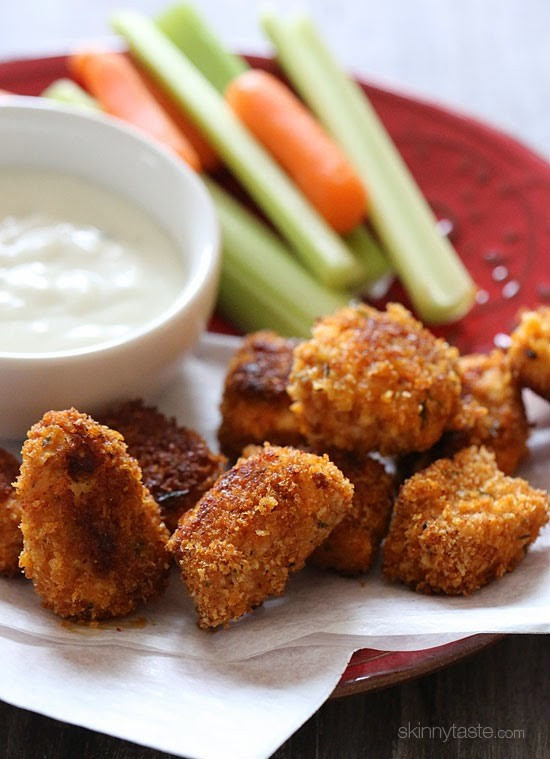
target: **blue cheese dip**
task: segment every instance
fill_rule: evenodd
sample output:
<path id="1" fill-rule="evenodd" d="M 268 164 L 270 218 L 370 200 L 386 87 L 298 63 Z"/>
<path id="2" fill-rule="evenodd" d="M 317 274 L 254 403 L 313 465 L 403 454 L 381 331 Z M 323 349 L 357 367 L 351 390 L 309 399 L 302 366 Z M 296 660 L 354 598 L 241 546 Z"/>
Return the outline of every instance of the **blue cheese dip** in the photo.
<path id="1" fill-rule="evenodd" d="M 151 216 L 120 195 L 76 177 L 45 171 L 15 167 L 0 169 L 0 352 L 14 354 L 41 354 L 100 346 L 123 338 L 159 317 L 169 308 L 183 288 L 186 275 L 183 254 L 176 244 Z"/>

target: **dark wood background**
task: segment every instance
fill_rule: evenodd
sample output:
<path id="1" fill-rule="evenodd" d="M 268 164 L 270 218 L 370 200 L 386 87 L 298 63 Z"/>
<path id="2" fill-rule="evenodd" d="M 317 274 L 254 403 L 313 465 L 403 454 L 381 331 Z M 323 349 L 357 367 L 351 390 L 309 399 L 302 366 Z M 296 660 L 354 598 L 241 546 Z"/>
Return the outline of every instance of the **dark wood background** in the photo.
<path id="1" fill-rule="evenodd" d="M 550 647 L 548 636 L 520 635 L 504 638 L 487 649 L 447 668 L 413 681 L 377 692 L 330 700 L 293 736 L 274 754 L 274 759 L 425 759 L 534 759 L 550 757 Z M 0 702 L 0 759 L 170 759 L 169 755 L 56 721 Z M 426 729 L 424 739 L 414 737 L 414 729 L 420 726 L 450 729 L 488 727 L 498 730 L 524 731 L 522 738 L 430 738 Z M 403 734 L 410 727 L 412 737 L 399 738 L 400 727 Z M 227 756 L 219 759 L 239 759 Z"/>

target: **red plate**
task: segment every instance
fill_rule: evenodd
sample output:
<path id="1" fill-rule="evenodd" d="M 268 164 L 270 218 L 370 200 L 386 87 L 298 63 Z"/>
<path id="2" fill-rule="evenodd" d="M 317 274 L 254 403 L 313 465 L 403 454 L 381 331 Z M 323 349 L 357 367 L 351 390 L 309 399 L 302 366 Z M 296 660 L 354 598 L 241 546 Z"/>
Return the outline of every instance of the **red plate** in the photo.
<path id="1" fill-rule="evenodd" d="M 496 334 L 509 332 L 521 307 L 534 307 L 550 300 L 550 165 L 515 140 L 485 125 L 434 106 L 364 84 L 364 88 L 439 218 L 451 228 L 450 237 L 479 287 L 478 302 L 467 318 L 456 324 L 436 330 L 465 352 L 487 350 L 493 347 Z M 476 635 L 437 648 L 411 652 L 386 652 L 363 650 L 354 655 L 334 693 L 336 697 L 379 688 L 427 673 L 481 649 L 502 636 L 494 635 Z M 65 56 L 0 62 L 0 87 L 21 94 L 38 95 L 55 79 L 68 75 Z M 276 71 L 274 61 L 256 57 L 248 59 L 252 65 Z M 392 288 L 386 300 L 407 300 L 397 283 Z M 225 332 L 234 330 L 215 316 L 210 328 Z"/>

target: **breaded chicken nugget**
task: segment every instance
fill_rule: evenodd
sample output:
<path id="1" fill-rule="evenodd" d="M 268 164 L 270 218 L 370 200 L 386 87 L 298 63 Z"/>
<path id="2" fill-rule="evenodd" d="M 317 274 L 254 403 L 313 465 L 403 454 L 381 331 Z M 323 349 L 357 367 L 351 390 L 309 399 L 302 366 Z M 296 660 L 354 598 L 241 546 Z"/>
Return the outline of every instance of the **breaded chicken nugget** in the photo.
<path id="1" fill-rule="evenodd" d="M 495 350 L 489 354 L 473 354 L 460 357 L 459 366 L 462 384 L 462 392 L 457 414 L 450 422 L 446 431 L 436 445 L 428 451 L 420 454 L 410 454 L 399 461 L 399 469 L 404 478 L 422 470 L 437 459 L 450 457 L 460 449 L 474 445 L 484 445 L 494 451 L 498 468 L 506 474 L 513 475 L 528 452 L 527 443 L 529 428 L 521 392 L 516 376 L 512 371 L 507 354 L 499 350 Z"/>
<path id="2" fill-rule="evenodd" d="M 522 314 L 519 326 L 512 332 L 509 353 L 513 370 L 518 373 L 520 384 L 531 389 L 550 402 L 550 307 L 541 307 L 535 311 L 527 311 Z"/>
<path id="3" fill-rule="evenodd" d="M 467 406 L 477 402 L 488 413 L 476 415 L 472 421 L 455 419 L 455 430 L 444 435 L 442 452 L 445 457 L 450 456 L 462 448 L 474 445 L 484 445 L 494 452 L 498 468 L 506 474 L 513 475 L 528 451 L 526 442 L 529 434 L 529 428 L 521 393 L 521 389 L 511 368 L 508 355 L 499 350 L 494 350 L 489 355 L 477 354 L 462 356 L 459 360 L 459 367 L 462 383 L 461 405 Z"/>
<path id="4" fill-rule="evenodd" d="M 366 454 L 358 454 L 333 449 L 327 453 L 331 461 L 335 464 L 354 487 L 352 508 L 336 526 L 327 538 L 308 558 L 308 562 L 321 568 L 334 570 L 345 576 L 351 576 L 367 571 L 372 564 L 381 541 L 387 532 L 393 503 L 394 480 L 386 471 L 383 465 Z M 262 450 L 261 446 L 251 445 L 243 448 L 243 458 L 255 455 Z"/>
<path id="5" fill-rule="evenodd" d="M 298 341 L 281 337 L 270 331 L 261 331 L 246 336 L 242 345 L 231 360 L 225 382 L 221 407 L 222 420 L 218 435 L 221 448 L 230 458 L 237 458 L 247 444 L 262 444 L 267 440 L 279 445 L 299 446 L 303 440 L 298 427 L 298 419 L 290 410 L 290 400 L 286 388 L 292 363 L 293 350 Z"/>
<path id="6" fill-rule="evenodd" d="M 15 457 L 7 451 L 0 449 L 0 575 L 9 576 L 20 574 L 19 557 L 23 544 L 22 534 L 19 525 L 21 518 L 21 510 L 19 502 L 15 495 L 13 484 L 19 473 L 19 463 Z"/>
<path id="7" fill-rule="evenodd" d="M 506 476 L 497 469 L 494 455 L 489 449 L 473 447 L 462 450 L 451 459 L 441 459 L 406 481 L 399 492 L 388 536 L 383 547 L 383 571 L 388 578 L 400 580 L 425 593 L 468 594 L 516 567 L 523 557 L 529 544 L 535 540 L 541 527 L 549 520 L 550 501 L 547 493 L 533 488 L 524 480 Z"/>
<path id="8" fill-rule="evenodd" d="M 32 427 L 22 449 L 23 461 L 15 489 L 21 504 L 24 547 L 19 563 L 43 600 L 43 605 L 62 617 L 95 620 L 127 614 L 139 604 L 159 594 L 166 585 L 169 568 L 165 547 L 169 535 L 161 520 L 157 504 L 142 483 L 139 465 L 128 453 L 120 434 L 100 425 L 88 416 L 72 410 L 47 412 L 42 420 Z"/>
<path id="9" fill-rule="evenodd" d="M 101 423 L 121 433 L 131 454 L 141 467 L 143 482 L 160 506 L 161 516 L 170 532 L 175 530 L 179 517 L 194 505 L 226 468 L 226 458 L 212 452 L 199 434 L 192 430 L 178 425 L 174 418 L 168 418 L 154 408 L 145 406 L 141 400 L 135 400 L 123 404 L 101 419 Z"/>
<path id="10" fill-rule="evenodd" d="M 338 452 L 333 450 L 328 453 L 329 457 L 338 467 L 354 487 L 353 505 L 351 510 L 333 530 L 328 537 L 311 555 L 309 561 L 320 568 L 332 569 L 343 575 L 353 575 L 365 572 L 370 568 L 375 558 L 380 544 L 387 532 L 393 504 L 393 479 L 385 470 L 382 464 L 369 456 L 347 452 Z"/>
<path id="11" fill-rule="evenodd" d="M 426 450 L 437 441 L 455 410 L 461 387 L 457 368 L 458 352 L 441 339 L 437 339 L 427 330 L 400 304 L 389 304 L 385 313 L 364 305 L 344 308 L 318 321 L 313 331 L 313 339 L 296 346 L 288 388 L 302 431 L 315 448 L 335 448 L 367 452 L 375 449 L 386 455 Z"/>
<path id="12" fill-rule="evenodd" d="M 290 573 L 302 568 L 307 558 L 352 507 L 353 487 L 327 456 L 321 457 L 294 449 L 267 445 L 254 455 L 238 460 L 235 466 L 219 478 L 213 487 L 194 508 L 183 516 L 168 545 L 181 569 L 182 577 L 194 601 L 199 617 L 198 625 L 204 629 L 228 624 L 259 605 L 268 597 L 282 595 Z"/>

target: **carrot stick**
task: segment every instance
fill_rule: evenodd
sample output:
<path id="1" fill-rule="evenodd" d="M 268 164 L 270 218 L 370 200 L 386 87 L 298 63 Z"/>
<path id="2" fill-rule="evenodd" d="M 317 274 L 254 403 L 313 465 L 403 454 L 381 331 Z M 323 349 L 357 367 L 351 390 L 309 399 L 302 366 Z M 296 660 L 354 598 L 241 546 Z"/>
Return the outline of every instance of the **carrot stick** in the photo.
<path id="1" fill-rule="evenodd" d="M 203 170 L 212 171 L 220 167 L 221 159 L 207 140 L 189 117 L 142 68 L 136 66 L 136 69 L 153 96 L 191 144 L 198 155 Z"/>
<path id="2" fill-rule="evenodd" d="M 69 59 L 69 67 L 71 71 L 101 103 L 106 112 L 132 124 L 174 151 L 178 155 L 192 168 L 199 172 L 201 168 L 200 161 L 196 151 L 149 91 L 132 64 L 125 56 L 117 53 L 91 51 L 72 54 Z"/>
<path id="3" fill-rule="evenodd" d="M 288 87 L 268 72 L 250 69 L 237 76 L 228 86 L 225 92 L 225 98 L 238 117 L 274 157 L 325 219 L 338 233 L 348 232 L 359 224 L 366 212 L 367 198 L 364 185 L 345 155 Z"/>
<path id="4" fill-rule="evenodd" d="M 112 17 L 112 24 L 127 42 L 132 54 L 190 115 L 219 153 L 224 162 L 294 249 L 296 253 L 321 281 L 334 287 L 356 284 L 363 279 L 363 266 L 273 159 L 239 120 L 223 97 L 163 33 L 145 15 L 129 10 L 121 10 Z"/>

